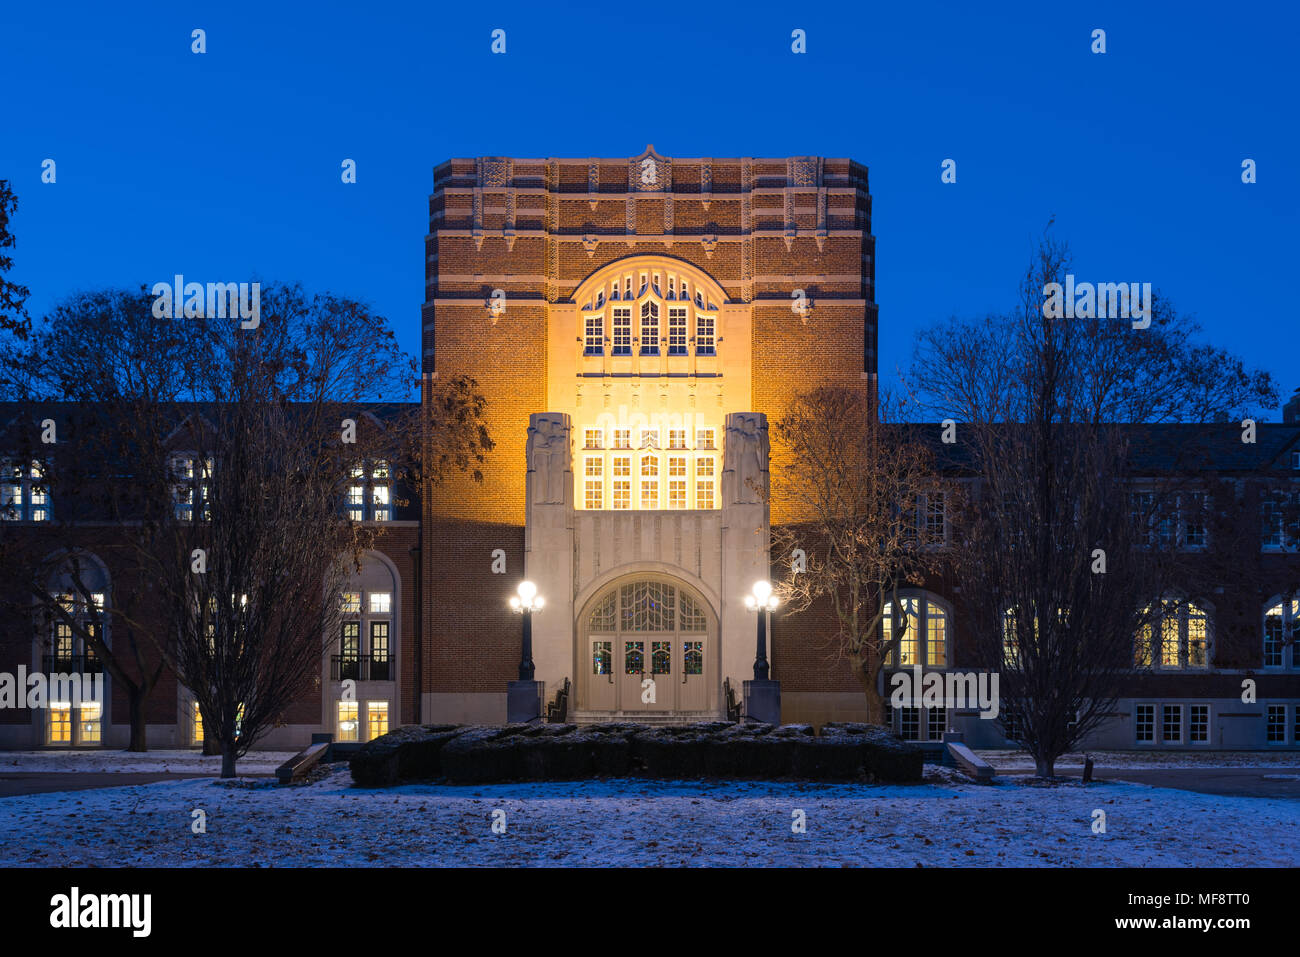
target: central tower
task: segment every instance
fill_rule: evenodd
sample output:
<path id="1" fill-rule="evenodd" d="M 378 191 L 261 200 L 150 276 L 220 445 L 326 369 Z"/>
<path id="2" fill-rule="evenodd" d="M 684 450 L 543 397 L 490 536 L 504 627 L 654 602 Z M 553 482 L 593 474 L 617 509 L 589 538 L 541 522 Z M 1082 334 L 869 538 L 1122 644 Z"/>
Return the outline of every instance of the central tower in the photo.
<path id="1" fill-rule="evenodd" d="M 705 714 L 720 710 L 722 681 L 751 678 L 753 625 L 740 600 L 755 579 L 769 577 L 766 415 L 779 415 L 791 395 L 822 382 L 874 390 L 876 325 L 867 169 L 847 159 L 670 159 L 650 148 L 625 159 L 456 159 L 436 168 L 426 252 L 423 358 L 426 403 L 455 375 L 472 375 L 488 401 L 487 422 L 495 444 L 482 483 L 456 480 L 424 494 L 424 714 L 427 719 L 493 720 L 518 658 L 518 627 L 504 600 L 524 575 L 537 582 L 549 604 L 533 625 L 538 676 L 552 690 L 567 677 L 574 682 L 579 708 L 623 713 L 665 707 L 663 696 L 641 703 L 634 675 L 674 686 L 666 710 Z M 496 550 L 504 554 L 505 574 L 492 573 Z"/>

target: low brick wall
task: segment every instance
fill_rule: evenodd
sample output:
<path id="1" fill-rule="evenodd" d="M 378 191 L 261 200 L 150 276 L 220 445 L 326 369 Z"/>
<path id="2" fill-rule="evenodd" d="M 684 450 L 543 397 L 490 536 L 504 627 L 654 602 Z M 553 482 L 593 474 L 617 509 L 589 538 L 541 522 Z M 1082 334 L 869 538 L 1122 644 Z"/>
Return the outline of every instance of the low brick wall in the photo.
<path id="1" fill-rule="evenodd" d="M 633 724 L 576 725 L 522 724 L 501 727 L 440 725 L 403 727 L 364 745 L 350 762 L 354 783 L 367 787 L 383 787 L 409 781 L 445 780 L 455 784 L 534 780 L 576 780 L 601 777 L 643 777 L 665 779 L 783 779 L 904 783 L 921 781 L 923 756 L 885 729 L 863 724 L 825 724 L 819 737 L 808 725 L 735 724 L 715 722 L 683 726 L 651 727 Z"/>

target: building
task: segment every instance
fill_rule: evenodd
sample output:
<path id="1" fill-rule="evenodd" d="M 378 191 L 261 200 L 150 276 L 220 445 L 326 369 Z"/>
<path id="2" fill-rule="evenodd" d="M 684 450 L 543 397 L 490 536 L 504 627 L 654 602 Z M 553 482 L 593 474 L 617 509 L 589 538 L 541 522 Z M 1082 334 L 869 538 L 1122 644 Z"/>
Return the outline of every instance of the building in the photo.
<path id="1" fill-rule="evenodd" d="M 404 723 L 501 723 L 507 719 L 507 683 L 520 677 L 521 621 L 507 603 L 521 579 L 532 581 L 547 604 L 532 620 L 533 660 L 544 703 L 569 681 L 568 719 L 679 722 L 727 717 L 727 691 L 754 677 L 756 616 L 744 603 L 755 582 L 774 577 L 769 528 L 783 520 L 781 501 L 768 501 L 770 450 L 766 427 L 797 393 L 819 383 L 876 390 L 876 311 L 868 170 L 847 158 L 669 158 L 649 147 L 637 157 L 610 159 L 455 158 L 436 167 L 429 205 L 422 352 L 426 397 L 441 377 L 471 374 L 488 400 L 488 426 L 495 442 L 482 484 L 460 479 L 395 498 L 382 466 L 353 476 L 344 505 L 360 520 L 384 524 L 384 534 L 343 597 L 348 620 L 322 665 L 319 693 L 295 707 L 263 746 L 295 747 L 318 731 L 361 742 Z M 1300 747 L 1300 622 L 1300 539 L 1275 520 L 1274 500 L 1300 491 L 1300 401 L 1292 399 L 1280 424 L 1261 425 L 1257 444 L 1213 440 L 1200 479 L 1227 495 L 1247 531 L 1240 578 L 1197 600 L 1168 628 L 1175 644 L 1134 677 L 1093 747 L 1246 748 Z M 861 720 L 866 707 L 856 680 L 827 640 L 831 617 L 813 612 L 772 618 L 768 653 L 785 722 Z M 919 639 L 899 664 L 958 670 L 971 660 L 962 632 L 963 611 L 980 598 L 943 576 L 906 595 Z M 0 710 L 0 747 L 124 745 L 127 703 L 112 683 L 105 711 L 91 715 Z M 1015 733 L 970 711 L 902 709 L 889 717 L 900 735 L 936 743 L 946 730 L 960 730 L 977 746 L 1001 745 Z M 148 701 L 151 746 L 193 746 L 202 739 L 191 699 L 173 680 Z M 20 637 L 0 645 L 0 671 L 78 657 L 79 650 L 19 623 Z M 18 462 L 2 494 L 19 508 L 14 520 L 36 526 L 49 503 L 32 494 L 30 464 Z M 130 572 L 105 560 L 101 572 L 105 592 Z M 1181 436 L 1166 429 L 1150 444 L 1152 455 Z M 1257 681 L 1257 701 L 1241 701 L 1242 678 Z M 7 428 L 33 413 L 10 407 Z M 355 699 L 343 696 L 344 681 L 356 681 Z"/>

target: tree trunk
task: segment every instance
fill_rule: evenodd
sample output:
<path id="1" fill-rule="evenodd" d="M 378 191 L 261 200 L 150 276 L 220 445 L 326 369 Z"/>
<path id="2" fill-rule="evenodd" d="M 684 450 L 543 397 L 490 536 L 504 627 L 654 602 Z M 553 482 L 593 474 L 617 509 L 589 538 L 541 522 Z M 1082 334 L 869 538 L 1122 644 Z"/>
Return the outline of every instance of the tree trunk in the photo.
<path id="1" fill-rule="evenodd" d="M 236 776 L 236 766 L 235 747 L 233 742 L 223 742 L 222 747 L 222 763 L 221 778 L 232 778 Z"/>
<path id="2" fill-rule="evenodd" d="M 144 711 L 145 693 L 135 685 L 127 685 L 130 731 L 128 752 L 147 752 L 147 729 Z"/>
<path id="3" fill-rule="evenodd" d="M 1036 769 L 1036 776 L 1040 778 L 1049 778 L 1054 777 L 1054 757 L 1039 755 L 1035 755 Z"/>
<path id="4" fill-rule="evenodd" d="M 202 754 L 206 756 L 216 756 L 222 753 L 221 745 L 217 738 L 209 734 L 204 735 Z"/>
<path id="5" fill-rule="evenodd" d="M 850 654 L 849 659 L 854 673 L 863 689 L 867 705 L 867 720 L 870 725 L 885 726 L 884 709 L 884 699 L 878 691 L 876 686 L 875 675 L 869 672 L 869 661 L 866 655 Z"/>

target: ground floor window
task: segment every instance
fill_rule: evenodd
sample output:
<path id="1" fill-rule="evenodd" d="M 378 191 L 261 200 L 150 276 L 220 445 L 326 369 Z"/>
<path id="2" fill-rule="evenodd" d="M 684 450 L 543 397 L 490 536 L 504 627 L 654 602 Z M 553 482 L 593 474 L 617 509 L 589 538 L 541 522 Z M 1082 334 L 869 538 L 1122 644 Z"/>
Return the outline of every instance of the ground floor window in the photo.
<path id="1" fill-rule="evenodd" d="M 80 736 L 80 744 L 101 744 L 101 723 L 102 705 L 98 702 L 83 702 L 79 710 Z"/>
<path id="2" fill-rule="evenodd" d="M 49 744 L 71 744 L 72 738 L 72 710 L 69 702 L 52 702 L 49 709 Z"/>
<path id="3" fill-rule="evenodd" d="M 388 701 L 383 701 L 367 701 L 368 739 L 372 740 L 388 733 Z"/>
<path id="4" fill-rule="evenodd" d="M 337 705 L 337 720 L 339 740 L 343 742 L 355 742 L 359 740 L 359 726 L 358 703 L 354 701 L 340 701 Z"/>
<path id="5" fill-rule="evenodd" d="M 1189 729 L 1189 743 L 1209 743 L 1209 704 L 1194 704 L 1190 706 Z"/>
<path id="6" fill-rule="evenodd" d="M 946 709 L 940 708 L 933 708 L 928 710 L 928 727 L 930 740 L 942 740 L 944 733 L 947 729 Z"/>
<path id="7" fill-rule="evenodd" d="M 1162 710 L 1162 739 L 1164 744 L 1178 744 L 1182 742 L 1182 719 L 1183 709 L 1181 705 L 1175 704 L 1165 704 Z"/>
<path id="8" fill-rule="evenodd" d="M 1138 743 L 1155 743 L 1155 706 L 1151 704 L 1140 704 L 1135 707 L 1134 723 L 1135 727 L 1135 738 Z"/>
<path id="9" fill-rule="evenodd" d="M 199 702 L 195 701 L 192 704 L 191 714 L 192 730 L 192 744 L 202 744 L 204 740 L 204 734 L 203 721 Z"/>
<path id="10" fill-rule="evenodd" d="M 1268 705 L 1267 712 L 1266 739 L 1267 743 L 1286 743 L 1286 713 L 1287 709 L 1285 705 Z"/>

